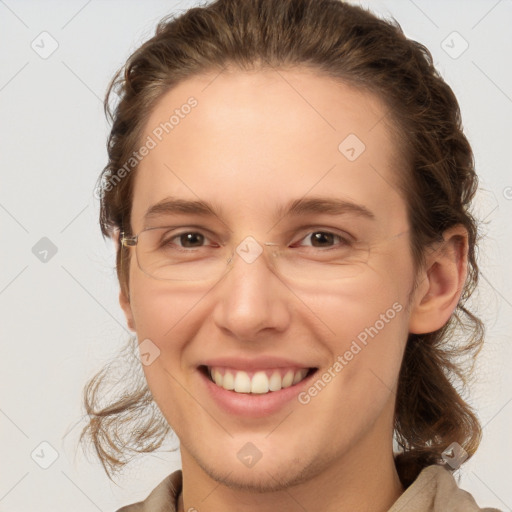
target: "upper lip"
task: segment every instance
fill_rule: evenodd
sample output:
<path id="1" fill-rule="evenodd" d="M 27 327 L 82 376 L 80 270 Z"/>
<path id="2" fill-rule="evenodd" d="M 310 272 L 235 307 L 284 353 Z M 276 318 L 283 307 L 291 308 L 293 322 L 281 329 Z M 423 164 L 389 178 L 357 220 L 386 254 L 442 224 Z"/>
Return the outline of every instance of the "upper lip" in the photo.
<path id="1" fill-rule="evenodd" d="M 299 361 L 281 357 L 271 356 L 258 356 L 256 357 L 247 358 L 237 357 L 230 357 L 214 358 L 203 361 L 199 366 L 218 367 L 226 367 L 244 371 L 250 371 L 277 368 L 315 368 L 312 366 Z"/>

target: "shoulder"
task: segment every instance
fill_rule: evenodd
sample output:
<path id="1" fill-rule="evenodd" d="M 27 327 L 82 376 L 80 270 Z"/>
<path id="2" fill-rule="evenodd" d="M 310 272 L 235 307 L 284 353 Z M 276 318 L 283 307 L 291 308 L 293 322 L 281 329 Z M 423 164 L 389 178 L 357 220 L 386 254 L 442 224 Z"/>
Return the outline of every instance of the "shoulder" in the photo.
<path id="1" fill-rule="evenodd" d="M 175 512 L 175 507 L 177 496 L 181 490 L 182 482 L 182 473 L 180 469 L 169 475 L 154 488 L 145 500 L 125 506 L 115 512 Z"/>
<path id="2" fill-rule="evenodd" d="M 479 508 L 471 494 L 459 488 L 451 472 L 445 466 L 433 465 L 423 469 L 414 482 L 393 505 L 389 512 L 397 512 L 405 510 L 409 512 L 501 512 L 493 508 Z M 175 504 L 182 485 L 182 471 L 178 470 L 165 478 L 148 496 L 144 501 L 125 506 L 116 512 L 175 512 Z"/>
<path id="3" fill-rule="evenodd" d="M 397 512 L 401 510 L 407 510 L 410 512 L 501 512 L 493 508 L 480 508 L 469 492 L 460 489 L 451 471 L 444 466 L 438 465 L 433 465 L 424 468 L 410 487 L 406 490 L 389 511 L 390 512 Z"/>

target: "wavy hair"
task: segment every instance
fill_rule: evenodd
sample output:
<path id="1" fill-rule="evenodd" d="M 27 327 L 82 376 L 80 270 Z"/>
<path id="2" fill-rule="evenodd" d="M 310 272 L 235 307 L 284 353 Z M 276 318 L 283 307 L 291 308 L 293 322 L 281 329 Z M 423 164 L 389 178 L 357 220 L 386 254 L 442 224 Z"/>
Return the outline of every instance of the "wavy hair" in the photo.
<path id="1" fill-rule="evenodd" d="M 159 22 L 155 34 L 132 54 L 110 83 L 105 100 L 105 112 L 112 126 L 107 145 L 108 161 L 98 180 L 100 200 L 100 225 L 104 237 L 114 237 L 117 231 L 131 231 L 130 217 L 136 168 L 112 187 L 112 180 L 138 147 L 145 123 L 159 99 L 177 84 L 195 75 L 234 66 L 237 70 L 306 67 L 377 96 L 388 109 L 388 115 L 399 142 L 398 149 L 404 169 L 399 176 L 411 230 L 411 250 L 416 271 L 423 264 L 426 249 L 441 239 L 445 229 L 462 224 L 468 232 L 468 275 L 457 307 L 447 324 L 435 332 L 419 335 L 409 335 L 399 377 L 395 414 L 395 440 L 399 449 L 395 461 L 402 483 L 407 487 L 424 467 L 438 461 L 446 447 L 456 440 L 471 457 L 480 443 L 481 429 L 477 417 L 464 398 L 472 364 L 483 342 L 483 324 L 465 305 L 479 281 L 476 256 L 478 225 L 469 211 L 477 186 L 472 150 L 463 132 L 458 102 L 451 89 L 435 69 L 431 54 L 423 45 L 405 37 L 397 21 L 380 19 L 366 9 L 337 0 L 218 0 L 204 6 L 192 8 L 179 16 L 170 15 Z M 84 390 L 84 404 L 90 420 L 81 433 L 80 442 L 90 440 L 110 478 L 137 454 L 160 448 L 170 429 L 153 401 L 137 360 L 131 356 L 116 360 L 129 367 L 123 390 L 113 392 L 115 370 L 109 365 L 90 380 Z M 117 245 L 116 270 L 121 289 L 129 296 L 128 265 L 130 256 L 128 248 Z M 130 354 L 134 347 L 132 338 L 127 347 Z"/>

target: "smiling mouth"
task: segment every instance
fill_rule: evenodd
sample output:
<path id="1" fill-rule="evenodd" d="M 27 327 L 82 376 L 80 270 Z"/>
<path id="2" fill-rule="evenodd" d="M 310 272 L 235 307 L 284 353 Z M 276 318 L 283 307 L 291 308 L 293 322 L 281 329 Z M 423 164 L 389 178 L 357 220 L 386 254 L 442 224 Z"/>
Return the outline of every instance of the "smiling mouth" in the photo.
<path id="1" fill-rule="evenodd" d="M 219 387 L 236 393 L 253 394 L 265 394 L 287 388 L 296 385 L 302 381 L 317 370 L 316 368 L 275 368 L 252 371 L 248 372 L 232 368 L 212 366 L 199 366 L 201 372 Z"/>

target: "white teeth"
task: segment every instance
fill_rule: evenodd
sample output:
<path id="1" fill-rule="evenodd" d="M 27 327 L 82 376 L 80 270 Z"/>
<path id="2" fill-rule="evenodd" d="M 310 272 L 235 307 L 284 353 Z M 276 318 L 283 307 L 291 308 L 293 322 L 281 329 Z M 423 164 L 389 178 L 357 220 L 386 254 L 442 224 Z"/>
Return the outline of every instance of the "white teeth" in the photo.
<path id="1" fill-rule="evenodd" d="M 292 385 L 294 385 L 301 381 L 303 377 L 302 372 L 296 372 L 293 378 Z"/>
<path id="2" fill-rule="evenodd" d="M 234 388 L 234 377 L 232 373 L 227 371 L 226 371 L 224 375 L 223 384 L 223 388 L 227 390 L 233 390 Z"/>
<path id="3" fill-rule="evenodd" d="M 289 370 L 285 375 L 282 380 L 282 387 L 285 388 L 290 387 L 292 384 L 294 377 L 294 372 L 291 370 Z"/>
<path id="4" fill-rule="evenodd" d="M 269 381 L 267 376 L 264 371 L 260 371 L 255 373 L 252 379 L 251 384 L 251 393 L 255 393 L 260 394 L 267 393 L 269 390 Z"/>
<path id="5" fill-rule="evenodd" d="M 222 386 L 223 384 L 223 377 L 219 370 L 214 370 L 212 373 L 212 377 L 214 381 L 218 386 Z"/>
<path id="6" fill-rule="evenodd" d="M 296 384 L 303 380 L 308 373 L 308 369 L 305 368 L 297 371 L 289 370 L 281 378 L 281 373 L 276 369 L 269 378 L 265 371 L 258 371 L 254 373 L 251 379 L 248 373 L 244 371 L 232 371 L 225 369 L 224 376 L 218 368 L 210 368 L 209 373 L 213 381 L 220 387 L 240 393 L 266 394 L 270 391 L 278 391 Z"/>
<path id="7" fill-rule="evenodd" d="M 234 383 L 234 391 L 241 393 L 249 393 L 251 390 L 251 380 L 248 374 L 242 371 L 238 371 L 235 376 Z"/>
<path id="8" fill-rule="evenodd" d="M 280 390 L 282 386 L 281 385 L 282 381 L 280 373 L 278 371 L 274 371 L 271 376 L 270 378 L 269 385 L 269 390 L 272 391 L 276 391 Z"/>

